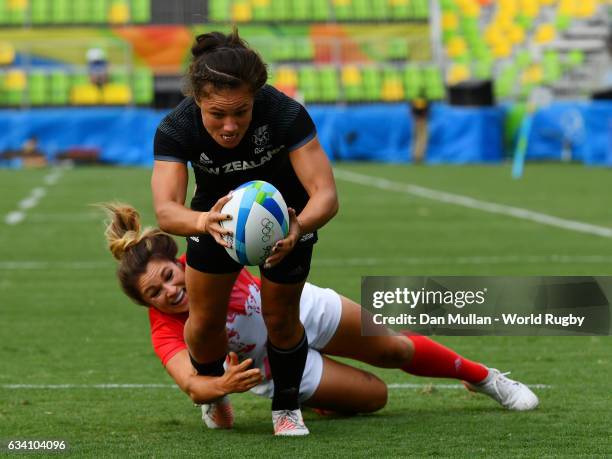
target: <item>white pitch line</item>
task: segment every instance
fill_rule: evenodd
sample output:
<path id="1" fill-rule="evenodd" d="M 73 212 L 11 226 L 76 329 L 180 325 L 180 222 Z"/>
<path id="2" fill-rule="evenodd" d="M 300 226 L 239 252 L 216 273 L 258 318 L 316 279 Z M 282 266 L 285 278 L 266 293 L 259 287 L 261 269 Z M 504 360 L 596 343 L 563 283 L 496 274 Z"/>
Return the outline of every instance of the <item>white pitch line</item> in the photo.
<path id="1" fill-rule="evenodd" d="M 324 267 L 351 266 L 404 265 L 446 265 L 450 264 L 463 265 L 518 264 L 538 264 L 542 263 L 573 264 L 577 263 L 584 264 L 612 264 L 612 256 L 596 255 L 553 255 L 546 256 L 476 256 L 454 257 L 410 257 L 388 258 L 382 257 L 378 258 L 372 257 L 322 258 L 313 260 L 313 266 Z M 111 269 L 114 265 L 111 261 L 83 261 L 73 262 L 67 261 L 63 262 L 37 261 L 17 260 L 19 261 L 0 261 L 0 270 L 50 270 L 54 269 L 75 270 Z"/>
<path id="2" fill-rule="evenodd" d="M 8 213 L 5 217 L 5 223 L 11 225 L 17 224 L 18 223 L 22 221 L 25 217 L 25 213 L 21 211 L 13 211 Z"/>
<path id="3" fill-rule="evenodd" d="M 178 386 L 170 384 L 2 384 L 0 388 L 7 390 L 32 389 L 54 390 L 69 389 L 164 389 L 178 389 Z M 425 384 L 403 383 L 387 384 L 388 389 L 405 389 L 424 390 L 428 389 L 455 390 L 466 390 L 462 384 Z M 529 388 L 542 389 L 549 389 L 554 386 L 542 384 L 529 384 Z"/>
<path id="4" fill-rule="evenodd" d="M 612 238 L 612 228 L 595 225 L 573 220 L 565 219 L 526 209 L 500 204 L 484 201 L 461 195 L 441 191 L 415 185 L 398 182 L 339 169 L 334 169 L 334 174 L 336 178 L 361 185 L 374 187 L 380 189 L 399 192 L 437 201 L 461 206 L 492 213 L 504 215 L 572 231 Z"/>
<path id="5" fill-rule="evenodd" d="M 551 255 L 547 256 L 475 256 L 453 257 L 392 257 L 388 258 L 382 257 L 361 257 L 330 259 L 323 258 L 313 260 L 313 266 L 325 267 L 326 266 L 334 267 L 339 266 L 366 266 L 389 265 L 446 265 L 450 264 L 465 265 L 515 264 L 530 264 L 551 263 L 566 264 L 570 263 L 595 264 L 608 264 L 612 263 L 612 256 L 602 256 L 596 255 L 590 256 Z"/>
<path id="6" fill-rule="evenodd" d="M 36 187 L 31 191 L 29 196 L 25 198 L 18 203 L 19 210 L 10 212 L 5 216 L 4 221 L 7 225 L 16 225 L 25 219 L 25 211 L 36 207 L 41 199 L 46 195 L 47 191 L 45 187 Z M 62 168 L 56 168 L 44 177 L 43 180 L 47 186 L 51 186 L 57 183 L 62 174 Z"/>

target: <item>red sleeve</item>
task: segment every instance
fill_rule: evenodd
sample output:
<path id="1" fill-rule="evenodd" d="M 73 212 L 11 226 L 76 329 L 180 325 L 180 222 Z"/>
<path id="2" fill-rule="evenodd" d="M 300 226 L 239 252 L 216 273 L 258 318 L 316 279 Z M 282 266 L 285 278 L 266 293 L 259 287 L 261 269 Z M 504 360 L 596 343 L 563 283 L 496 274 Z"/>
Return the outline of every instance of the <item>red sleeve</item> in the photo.
<path id="1" fill-rule="evenodd" d="M 161 312 L 150 306 L 149 311 L 149 316 L 152 344 L 155 352 L 164 366 L 175 354 L 184 349 L 187 349 L 183 334 L 184 325 L 189 313 L 169 315 Z"/>

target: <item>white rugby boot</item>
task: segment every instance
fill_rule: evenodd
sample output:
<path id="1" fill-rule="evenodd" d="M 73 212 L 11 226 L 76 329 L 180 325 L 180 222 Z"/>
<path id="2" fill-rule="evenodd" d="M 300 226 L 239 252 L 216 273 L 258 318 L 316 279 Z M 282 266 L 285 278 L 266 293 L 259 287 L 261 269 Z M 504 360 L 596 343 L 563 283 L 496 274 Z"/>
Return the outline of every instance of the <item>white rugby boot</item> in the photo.
<path id="1" fill-rule="evenodd" d="M 303 420 L 302 414 L 300 409 L 294 410 L 272 410 L 272 418 L 274 429 L 274 436 L 304 436 L 310 433 Z"/>
<path id="2" fill-rule="evenodd" d="M 233 426 L 234 418 L 232 406 L 228 396 L 227 395 L 212 403 L 201 405 L 202 413 L 202 420 L 207 427 L 211 429 L 231 429 Z"/>
<path id="3" fill-rule="evenodd" d="M 464 385 L 471 391 L 483 393 L 489 396 L 506 408 L 510 410 L 523 411 L 535 409 L 538 405 L 539 401 L 537 396 L 524 384 L 506 377 L 509 372 L 503 373 L 496 369 L 490 368 L 488 376 L 480 384 L 472 384 L 464 381 Z"/>

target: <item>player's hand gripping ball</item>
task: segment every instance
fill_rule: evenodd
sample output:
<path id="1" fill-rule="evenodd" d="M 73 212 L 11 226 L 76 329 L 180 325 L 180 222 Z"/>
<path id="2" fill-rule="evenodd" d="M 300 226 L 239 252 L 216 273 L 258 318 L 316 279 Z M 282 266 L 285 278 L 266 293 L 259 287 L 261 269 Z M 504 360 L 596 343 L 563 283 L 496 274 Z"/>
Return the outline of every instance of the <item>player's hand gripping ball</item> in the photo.
<path id="1" fill-rule="evenodd" d="M 271 250 L 276 242 L 286 237 L 289 230 L 289 217 L 286 204 L 280 192 L 272 185 L 264 181 L 255 180 L 245 183 L 234 190 L 230 200 L 223 206 L 221 213 L 232 215 L 232 220 L 225 220 L 220 222 L 221 226 L 232 231 L 234 236 L 226 236 L 225 240 L 232 246 L 225 249 L 233 259 L 243 265 L 262 265 L 271 254 Z"/>

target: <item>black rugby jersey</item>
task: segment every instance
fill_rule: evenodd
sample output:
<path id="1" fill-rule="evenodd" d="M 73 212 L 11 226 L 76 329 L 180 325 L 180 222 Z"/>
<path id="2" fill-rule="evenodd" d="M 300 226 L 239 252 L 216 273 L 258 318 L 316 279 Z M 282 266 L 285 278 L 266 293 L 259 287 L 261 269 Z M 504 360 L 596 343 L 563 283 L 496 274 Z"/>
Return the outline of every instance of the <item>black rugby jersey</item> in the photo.
<path id="1" fill-rule="evenodd" d="M 198 188 L 191 202 L 191 209 L 208 212 L 218 199 L 245 182 L 253 180 L 265 180 L 279 189 L 289 207 L 293 207 L 299 215 L 308 200 L 308 195 L 297 177 L 289 160 L 289 152 L 302 146 L 315 137 L 316 131 L 314 124 L 304 107 L 294 100 L 269 85 L 265 85 L 255 95 L 252 119 L 248 129 L 238 146 L 228 149 L 221 146 L 209 135 L 203 125 L 200 110 L 192 97 L 187 97 L 170 113 L 163 119 L 157 129 L 154 144 L 154 156 L 156 160 L 177 161 L 192 164 Z"/>

